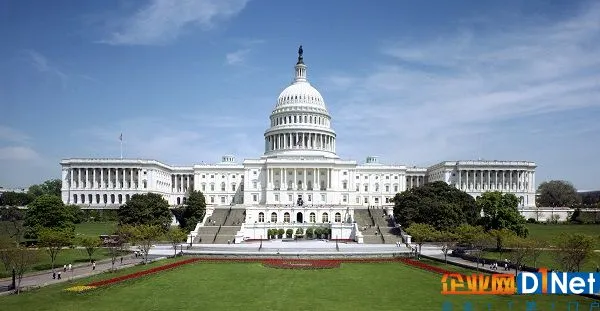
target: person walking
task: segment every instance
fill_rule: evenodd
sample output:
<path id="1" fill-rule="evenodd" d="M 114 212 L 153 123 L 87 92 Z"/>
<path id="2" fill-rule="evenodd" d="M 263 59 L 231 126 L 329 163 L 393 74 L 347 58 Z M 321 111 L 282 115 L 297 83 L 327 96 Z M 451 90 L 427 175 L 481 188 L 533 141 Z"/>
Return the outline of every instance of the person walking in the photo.
<path id="1" fill-rule="evenodd" d="M 67 265 L 65 265 L 67 264 L 63 265 L 63 272 L 66 272 L 67 270 Z"/>
<path id="2" fill-rule="evenodd" d="M 57 279 L 60 280 L 61 278 L 61 271 L 58 271 L 57 275 Z"/>
<path id="3" fill-rule="evenodd" d="M 72 265 L 71 262 L 68 266 L 68 271 L 72 271 Z"/>
<path id="4" fill-rule="evenodd" d="M 96 264 L 95 260 L 92 264 L 92 270 L 94 271 L 96 268 Z"/>

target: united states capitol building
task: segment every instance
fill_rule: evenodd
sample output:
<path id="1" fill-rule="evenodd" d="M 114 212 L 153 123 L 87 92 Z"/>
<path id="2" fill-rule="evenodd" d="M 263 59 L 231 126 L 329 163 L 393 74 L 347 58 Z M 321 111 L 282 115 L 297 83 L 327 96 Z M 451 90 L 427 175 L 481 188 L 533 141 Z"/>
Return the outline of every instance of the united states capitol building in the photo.
<path id="1" fill-rule="evenodd" d="M 264 153 L 260 158 L 237 161 L 233 155 L 224 155 L 220 162 L 212 164 L 196 164 L 188 166 L 172 166 L 155 160 L 139 159 L 102 159 L 78 158 L 62 160 L 62 200 L 68 204 L 75 204 L 91 208 L 115 208 L 123 204 L 135 193 L 158 193 L 173 206 L 185 204 L 188 191 L 199 190 L 205 194 L 207 205 L 207 218 L 221 210 L 243 210 L 234 240 L 253 239 L 266 236 L 266 230 L 270 228 L 327 224 L 333 229 L 339 225 L 339 238 L 356 239 L 360 234 L 360 228 L 353 224 L 356 211 L 372 206 L 379 208 L 392 207 L 395 194 L 428 182 L 443 181 L 476 197 L 487 191 L 494 190 L 513 193 L 520 198 L 522 207 L 535 207 L 535 163 L 526 161 L 501 161 L 477 160 L 443 161 L 428 167 L 417 167 L 385 164 L 376 156 L 367 156 L 364 162 L 342 159 L 336 153 L 336 133 L 332 126 L 332 117 L 320 92 L 309 83 L 302 49 L 300 48 L 293 82 L 282 91 L 269 118 L 269 127 L 264 134 Z"/>

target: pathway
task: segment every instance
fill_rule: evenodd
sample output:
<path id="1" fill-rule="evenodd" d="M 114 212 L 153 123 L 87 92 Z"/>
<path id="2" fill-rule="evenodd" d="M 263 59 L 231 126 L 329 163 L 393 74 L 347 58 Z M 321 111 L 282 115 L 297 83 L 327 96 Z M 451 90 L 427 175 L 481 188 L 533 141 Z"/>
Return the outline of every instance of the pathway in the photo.
<path id="1" fill-rule="evenodd" d="M 63 267 L 56 268 L 56 271 L 61 271 L 61 279 L 52 279 L 52 270 L 43 271 L 26 274 L 21 281 L 21 288 L 24 289 L 32 287 L 40 287 L 49 285 L 73 280 L 105 272 L 110 270 L 112 266 L 111 259 L 98 261 L 96 263 L 96 269 L 92 271 L 92 265 L 88 263 L 79 265 L 73 267 L 72 271 L 63 272 Z M 120 256 L 115 263 L 115 269 L 121 269 L 133 266 L 141 262 L 143 260 L 139 257 L 137 258 L 133 255 L 123 256 L 123 262 L 121 265 Z M 5 278 L 0 280 L 0 287 L 4 290 L 13 283 L 11 278 Z M 149 256 L 149 261 L 153 258 Z"/>

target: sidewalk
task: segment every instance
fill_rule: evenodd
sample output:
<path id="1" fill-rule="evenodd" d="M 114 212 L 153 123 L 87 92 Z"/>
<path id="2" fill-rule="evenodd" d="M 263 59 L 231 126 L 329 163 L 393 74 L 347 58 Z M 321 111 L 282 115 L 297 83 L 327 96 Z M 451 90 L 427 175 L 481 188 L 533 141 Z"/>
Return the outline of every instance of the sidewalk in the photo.
<path id="1" fill-rule="evenodd" d="M 83 265 L 73 266 L 72 271 L 63 272 L 63 266 L 55 268 L 56 272 L 61 271 L 61 279 L 52 279 L 52 270 L 43 271 L 26 274 L 21 281 L 21 288 L 26 289 L 32 287 L 41 287 L 49 285 L 68 281 L 85 277 L 102 273 L 110 270 L 112 266 L 111 259 L 96 262 L 96 269 L 92 271 L 92 264 L 88 263 Z M 115 265 L 115 269 L 121 269 L 133 266 L 143 261 L 142 257 L 135 258 L 134 254 L 123 256 L 123 264 L 118 256 Z M 0 280 L 0 287 L 6 288 L 6 287 L 11 285 L 13 279 L 9 278 Z M 0 292 L 1 294 L 6 292 Z"/>

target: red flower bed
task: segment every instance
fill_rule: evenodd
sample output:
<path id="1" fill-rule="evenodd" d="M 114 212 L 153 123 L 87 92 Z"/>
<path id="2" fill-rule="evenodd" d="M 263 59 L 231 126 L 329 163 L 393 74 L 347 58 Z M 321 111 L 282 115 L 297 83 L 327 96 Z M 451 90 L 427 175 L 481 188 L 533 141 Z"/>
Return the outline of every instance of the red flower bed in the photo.
<path id="1" fill-rule="evenodd" d="M 290 269 L 307 269 L 311 270 L 318 269 L 327 269 L 336 268 L 340 267 L 341 261 L 339 260 L 316 260 L 294 259 L 266 259 L 268 260 L 263 260 L 262 264 L 267 267 L 275 268 Z"/>
<path id="2" fill-rule="evenodd" d="M 454 272 L 441 268 L 427 264 L 426 264 L 422 262 L 407 258 L 403 258 L 399 260 L 408 265 L 412 266 L 432 272 L 442 274 L 454 274 L 457 272 Z"/>
<path id="3" fill-rule="evenodd" d="M 95 282 L 86 285 L 89 286 L 102 286 L 111 284 L 119 282 L 130 279 L 137 278 L 142 276 L 151 274 L 170 269 L 183 265 L 191 263 L 198 261 L 198 258 L 189 258 L 191 259 L 182 260 L 174 263 L 161 266 L 146 270 L 109 279 Z"/>

